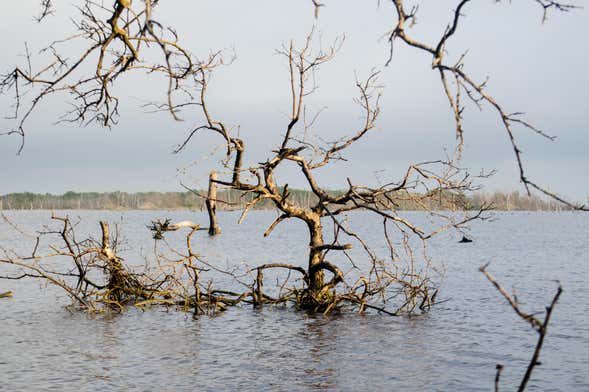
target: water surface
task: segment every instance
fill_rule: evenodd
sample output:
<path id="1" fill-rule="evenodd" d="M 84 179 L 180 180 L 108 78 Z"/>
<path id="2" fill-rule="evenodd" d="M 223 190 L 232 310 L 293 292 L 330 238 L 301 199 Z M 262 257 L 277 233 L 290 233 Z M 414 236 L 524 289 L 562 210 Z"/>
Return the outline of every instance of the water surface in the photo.
<path id="1" fill-rule="evenodd" d="M 541 358 L 529 386 L 529 391 L 589 391 L 589 297 L 587 256 L 589 252 L 589 216 L 573 213 L 497 213 L 496 220 L 472 225 L 473 244 L 458 244 L 459 233 L 445 233 L 430 243 L 430 256 L 447 267 L 440 298 L 449 300 L 437 306 L 426 316 L 393 318 L 379 314 L 314 316 L 292 310 L 235 308 L 215 318 L 193 316 L 172 309 L 128 310 L 120 315 L 94 316 L 66 311 L 68 301 L 59 290 L 34 281 L 0 281 L 0 291 L 14 290 L 14 299 L 0 299 L 0 391 L 43 390 L 76 391 L 281 390 L 296 391 L 319 390 L 492 391 L 496 363 L 503 363 L 502 390 L 514 390 L 525 370 L 536 341 L 535 331 L 518 318 L 478 270 L 479 266 L 491 261 L 490 271 L 508 288 L 517 287 L 518 298 L 527 311 L 542 311 L 556 291 L 556 280 L 561 281 L 565 290 L 556 309 Z M 219 216 L 224 234 L 215 238 L 201 237 L 195 242 L 206 259 L 221 266 L 279 261 L 304 264 L 307 239 L 302 224 L 283 224 L 266 240 L 261 235 L 276 215 L 272 211 L 252 212 L 242 227 L 235 224 L 240 215 L 226 211 Z M 79 231 L 98 235 L 98 219 L 121 223 L 125 237 L 124 254 L 130 263 L 141 264 L 153 245 L 145 225 L 155 218 L 190 219 L 205 223 L 207 218 L 201 213 L 154 211 L 105 212 L 101 211 L 75 211 L 68 214 L 83 218 Z M 13 220 L 31 232 L 50 219 L 50 212 L 43 211 L 5 212 Z M 351 217 L 356 228 L 376 244 L 380 244 L 376 228 L 380 223 L 361 213 Z M 0 245 L 24 249 L 27 245 L 4 222 L 0 224 Z M 421 213 L 407 213 L 415 220 L 427 222 Z M 168 238 L 181 244 L 182 236 Z"/>

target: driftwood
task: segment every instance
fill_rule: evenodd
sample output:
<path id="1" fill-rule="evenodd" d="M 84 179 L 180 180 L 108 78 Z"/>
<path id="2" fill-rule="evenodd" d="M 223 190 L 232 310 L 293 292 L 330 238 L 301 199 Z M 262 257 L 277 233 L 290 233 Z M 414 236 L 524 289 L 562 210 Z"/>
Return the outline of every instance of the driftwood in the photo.
<path id="1" fill-rule="evenodd" d="M 172 223 L 170 219 L 166 219 L 163 221 L 159 220 L 151 222 L 153 223 L 148 227 L 153 233 L 153 238 L 157 240 L 163 239 L 163 233 L 170 231 L 176 231 L 183 228 L 189 228 L 193 230 L 207 230 L 203 229 L 199 225 L 190 221 L 183 221 L 175 223 Z"/>

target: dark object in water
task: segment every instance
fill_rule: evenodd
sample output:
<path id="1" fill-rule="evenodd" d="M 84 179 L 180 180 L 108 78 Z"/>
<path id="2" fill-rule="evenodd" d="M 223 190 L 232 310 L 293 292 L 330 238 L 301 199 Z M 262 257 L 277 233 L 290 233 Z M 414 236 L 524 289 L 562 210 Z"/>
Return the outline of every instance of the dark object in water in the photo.
<path id="1" fill-rule="evenodd" d="M 461 243 L 469 243 L 473 242 L 473 240 L 463 235 L 462 239 L 458 242 Z"/>

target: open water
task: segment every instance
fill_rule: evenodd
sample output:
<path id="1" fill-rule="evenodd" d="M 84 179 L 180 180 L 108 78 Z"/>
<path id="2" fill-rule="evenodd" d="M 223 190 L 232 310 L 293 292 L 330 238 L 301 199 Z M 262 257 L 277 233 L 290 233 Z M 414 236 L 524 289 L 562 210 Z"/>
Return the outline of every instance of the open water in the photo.
<path id="1" fill-rule="evenodd" d="M 535 369 L 528 391 L 589 391 L 589 215 L 578 213 L 544 213 L 516 212 L 495 214 L 493 221 L 472 224 L 473 244 L 459 244 L 460 233 L 444 233 L 430 242 L 430 256 L 447 267 L 439 298 L 448 300 L 434 307 L 429 314 L 417 317 L 391 317 L 374 313 L 313 316 L 290 309 L 265 308 L 253 311 L 250 307 L 234 308 L 217 317 L 198 317 L 172 309 L 128 310 L 121 314 L 93 316 L 65 310 L 69 301 L 60 291 L 34 281 L 0 281 L 0 292 L 13 290 L 14 299 L 0 299 L 0 391 L 216 391 L 220 390 L 285 391 L 333 390 L 442 391 L 492 391 L 497 362 L 505 366 L 501 382 L 503 391 L 516 390 L 536 343 L 536 333 L 515 314 L 477 268 L 491 261 L 490 271 L 507 288 L 515 287 L 522 307 L 530 311 L 542 311 L 554 294 L 559 280 L 565 290 L 554 313 L 541 357 L 542 365 Z M 273 261 L 305 264 L 307 241 L 303 225 L 284 223 L 266 240 L 261 235 L 276 214 L 272 211 L 252 212 L 244 224 L 237 227 L 238 213 L 226 212 L 220 214 L 223 235 L 210 239 L 203 233 L 195 243 L 208 261 L 224 266 L 242 263 L 253 265 Z M 79 229 L 98 236 L 98 219 L 120 222 L 126 241 L 123 246 L 127 260 L 139 260 L 154 247 L 146 226 L 153 218 L 191 219 L 205 224 L 205 215 L 199 212 L 135 211 L 123 212 L 71 211 L 67 214 L 83 218 Z M 39 230 L 52 214 L 46 211 L 9 211 L 4 213 L 26 231 Z M 361 213 L 351 217 L 357 229 L 378 245 L 380 223 Z M 33 245 L 24 241 L 5 222 L 0 222 L 0 246 L 25 250 Z M 413 219 L 428 224 L 423 213 L 407 213 Z M 0 266 L 0 274 L 8 273 L 6 266 Z"/>

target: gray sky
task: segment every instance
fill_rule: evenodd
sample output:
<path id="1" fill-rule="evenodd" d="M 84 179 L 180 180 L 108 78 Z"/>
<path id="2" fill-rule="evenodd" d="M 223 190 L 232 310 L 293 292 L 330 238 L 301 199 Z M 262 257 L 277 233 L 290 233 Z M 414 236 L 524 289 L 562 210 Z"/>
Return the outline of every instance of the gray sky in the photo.
<path id="1" fill-rule="evenodd" d="M 381 116 L 376 130 L 346 155 L 350 160 L 320 173 L 320 179 L 330 188 L 344 187 L 345 175 L 353 178 L 356 183 L 374 183 L 375 173 L 390 179 L 401 173 L 412 162 L 443 157 L 445 148 L 452 150 L 454 139 L 453 119 L 436 74 L 431 70 L 429 57 L 397 43 L 392 65 L 384 67 L 389 47 L 381 37 L 392 27 L 394 14 L 389 1 L 327 0 L 318 20 L 314 19 L 310 0 L 207 0 L 177 0 L 165 2 L 156 15 L 165 24 L 175 25 L 186 47 L 202 57 L 214 49 L 235 50 L 236 62 L 215 73 L 210 89 L 210 105 L 215 115 L 228 123 L 240 126 L 241 134 L 248 145 L 247 159 L 252 162 L 263 161 L 277 144 L 288 121 L 289 95 L 286 62 L 274 50 L 291 39 L 301 42 L 315 23 L 326 44 L 345 33 L 345 44 L 335 60 L 322 67 L 318 75 L 320 90 L 307 101 L 310 110 L 327 107 L 313 131 L 327 140 L 351 134 L 361 122 L 361 113 L 353 103 L 355 72 L 362 78 L 374 68 L 382 70 L 380 81 L 385 86 Z M 527 119 L 559 139 L 552 143 L 517 128 L 530 178 L 576 200 L 585 200 L 589 193 L 589 166 L 587 129 L 589 125 L 589 43 L 588 10 L 579 10 L 566 14 L 553 13 L 545 24 L 541 23 L 541 11 L 532 0 L 498 4 L 491 0 L 471 3 L 458 33 L 447 49 L 452 59 L 468 49 L 465 68 L 481 81 L 490 76 L 488 90 L 510 111 L 524 111 Z M 179 181 L 202 187 L 208 170 L 218 161 L 219 155 L 203 160 L 203 156 L 220 142 L 212 136 L 194 140 L 190 148 L 178 156 L 170 153 L 199 118 L 186 113 L 185 122 L 177 123 L 165 115 L 146 114 L 139 106 L 150 98 L 161 98 L 160 81 L 145 76 L 125 78 L 117 91 L 122 101 L 121 123 L 110 131 L 95 126 L 53 125 L 65 105 L 58 100 L 48 101 L 29 122 L 26 148 L 21 156 L 16 156 L 19 139 L 0 137 L 0 194 L 22 191 L 61 193 L 67 191 L 113 191 L 180 190 Z M 464 165 L 477 173 L 481 169 L 499 169 L 499 173 L 487 183 L 487 190 L 520 190 L 512 149 L 495 113 L 468 107 L 465 113 L 466 143 Z M 10 2 L 0 17 L 0 68 L 5 71 L 22 61 L 23 45 L 26 40 L 33 51 L 39 50 L 46 42 L 60 38 L 69 26 L 75 2 L 57 1 L 58 14 L 40 25 L 31 21 L 39 1 Z M 421 1 L 418 23 L 413 30 L 419 38 L 436 40 L 450 19 L 456 1 Z M 280 179 L 295 187 L 304 185 L 296 173 L 285 170 Z M 9 99 L 0 96 L 0 108 L 8 112 Z M 2 119 L 0 129 L 8 129 L 14 124 Z"/>

